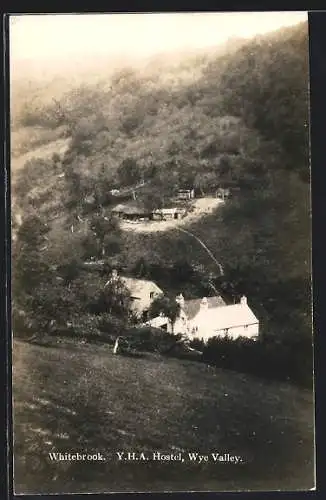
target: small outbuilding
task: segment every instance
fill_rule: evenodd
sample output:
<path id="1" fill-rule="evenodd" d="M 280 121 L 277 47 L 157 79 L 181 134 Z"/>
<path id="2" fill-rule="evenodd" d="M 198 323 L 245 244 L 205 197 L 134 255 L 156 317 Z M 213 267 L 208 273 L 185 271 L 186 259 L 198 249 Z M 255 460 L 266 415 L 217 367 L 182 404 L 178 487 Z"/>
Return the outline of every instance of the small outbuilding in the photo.
<path id="1" fill-rule="evenodd" d="M 194 188 L 190 188 L 192 189 L 182 189 L 178 190 L 177 197 L 178 199 L 183 200 L 187 200 L 195 198 L 195 192 Z"/>
<path id="2" fill-rule="evenodd" d="M 186 210 L 183 208 L 178 207 L 175 207 L 171 208 L 164 208 L 158 209 L 153 212 L 153 218 L 156 220 L 165 220 L 180 219 L 186 214 Z"/>
<path id="3" fill-rule="evenodd" d="M 216 192 L 216 197 L 223 200 L 227 199 L 231 197 L 231 190 L 228 188 L 218 188 Z"/>
<path id="4" fill-rule="evenodd" d="M 131 221 L 144 220 L 153 220 L 153 215 L 151 211 L 145 208 L 143 204 L 139 202 L 135 201 L 130 203 L 120 204 L 112 209 L 112 213 L 120 218 Z"/>

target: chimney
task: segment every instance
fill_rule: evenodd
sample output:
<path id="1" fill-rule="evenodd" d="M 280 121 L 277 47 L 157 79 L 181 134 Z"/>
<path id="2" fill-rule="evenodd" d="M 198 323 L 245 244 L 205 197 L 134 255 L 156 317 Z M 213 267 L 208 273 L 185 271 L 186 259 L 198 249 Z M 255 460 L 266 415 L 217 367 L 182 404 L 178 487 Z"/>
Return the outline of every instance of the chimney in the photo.
<path id="1" fill-rule="evenodd" d="M 185 302 L 184 297 L 182 293 L 181 293 L 176 297 L 176 301 L 180 306 L 180 308 L 184 308 Z"/>
<path id="2" fill-rule="evenodd" d="M 203 297 L 200 304 L 200 309 L 203 310 L 208 309 L 208 301 L 206 297 Z"/>
<path id="3" fill-rule="evenodd" d="M 243 305 L 247 305 L 247 297 L 243 295 L 240 300 L 240 304 Z"/>

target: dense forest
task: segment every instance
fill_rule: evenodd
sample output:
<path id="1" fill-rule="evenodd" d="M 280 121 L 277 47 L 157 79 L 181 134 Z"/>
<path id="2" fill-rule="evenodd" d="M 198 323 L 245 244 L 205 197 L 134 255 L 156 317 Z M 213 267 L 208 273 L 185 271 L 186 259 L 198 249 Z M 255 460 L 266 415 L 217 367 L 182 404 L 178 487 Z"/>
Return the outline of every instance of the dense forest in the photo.
<path id="1" fill-rule="evenodd" d="M 244 293 L 261 319 L 263 335 L 277 339 L 311 339 L 309 116 L 307 23 L 247 41 L 237 40 L 223 51 L 190 57 L 173 65 L 153 63 L 142 69 L 122 68 L 106 81 L 91 85 L 84 84 L 42 105 L 25 105 L 14 120 L 27 131 L 36 128 L 69 140 L 65 154 L 54 154 L 50 159 L 32 158 L 18 171 L 13 173 L 13 193 L 15 208 L 22 216 L 19 224 L 14 220 L 13 264 L 14 307 L 17 329 L 20 321 L 32 328 L 50 328 L 49 324 L 69 322 L 76 328 L 96 328 L 91 316 L 112 321 L 122 317 L 127 308 L 121 297 L 128 295 L 125 290 L 98 291 L 81 265 L 86 260 L 106 257 L 107 269 L 114 265 L 134 275 L 153 278 L 172 294 L 182 286 L 185 296 L 195 296 L 209 289 L 208 280 L 229 297 Z M 110 190 L 132 185 L 145 181 L 139 199 L 153 209 L 166 204 L 178 188 L 193 185 L 198 193 L 212 193 L 219 185 L 235 188 L 235 195 L 220 208 L 191 226 L 190 230 L 204 241 L 223 264 L 226 273 L 221 278 L 205 252 L 185 235 L 173 230 L 154 234 L 139 234 L 122 231 L 111 212 L 114 202 Z"/>

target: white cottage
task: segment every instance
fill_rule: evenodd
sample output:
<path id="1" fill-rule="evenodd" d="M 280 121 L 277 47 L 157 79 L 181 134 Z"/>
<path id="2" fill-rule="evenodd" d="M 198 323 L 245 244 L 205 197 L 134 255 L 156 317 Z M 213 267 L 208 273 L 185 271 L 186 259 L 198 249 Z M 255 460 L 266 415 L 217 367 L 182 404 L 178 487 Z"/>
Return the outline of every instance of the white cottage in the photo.
<path id="1" fill-rule="evenodd" d="M 189 320 L 189 331 L 193 338 L 200 338 L 206 341 L 210 338 L 217 336 L 219 337 L 226 336 L 235 339 L 241 337 L 256 339 L 259 334 L 259 321 L 250 308 L 247 303 L 247 298 L 243 296 L 238 304 L 225 305 L 214 307 L 209 307 L 209 302 L 207 298 L 202 299 L 199 311 L 193 318 Z"/>
<path id="2" fill-rule="evenodd" d="M 164 329 L 171 333 L 181 333 L 186 335 L 191 339 L 197 338 L 206 341 L 210 338 L 215 337 L 229 337 L 235 339 L 239 337 L 244 337 L 256 340 L 259 334 L 259 321 L 250 308 L 247 303 L 247 299 L 243 296 L 238 304 L 227 305 L 220 296 L 211 297 L 186 301 L 181 293 L 176 299 L 180 306 L 180 314 L 172 326 L 170 320 L 162 314 L 158 317 L 151 320 L 146 324 Z"/>

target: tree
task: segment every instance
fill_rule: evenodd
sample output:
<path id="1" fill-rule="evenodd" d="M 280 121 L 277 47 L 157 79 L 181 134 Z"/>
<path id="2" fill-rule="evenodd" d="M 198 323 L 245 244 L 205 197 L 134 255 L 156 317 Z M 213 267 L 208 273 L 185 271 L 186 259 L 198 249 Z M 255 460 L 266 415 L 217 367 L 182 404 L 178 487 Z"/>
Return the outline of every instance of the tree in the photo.
<path id="1" fill-rule="evenodd" d="M 49 161 L 38 158 L 32 158 L 24 164 L 22 169 L 15 173 L 15 182 L 13 185 L 13 192 L 18 199 L 19 204 L 23 204 L 27 197 L 27 196 L 32 189 L 40 186 L 44 187 L 44 184 L 48 179 L 51 174 L 55 171 L 54 163 Z"/>
<path id="2" fill-rule="evenodd" d="M 177 283 L 184 282 L 190 282 L 193 280 L 194 276 L 194 270 L 192 266 L 187 260 L 181 259 L 180 259 L 173 264 L 172 273 L 173 280 Z"/>
<path id="3" fill-rule="evenodd" d="M 58 269 L 58 273 L 62 278 L 64 281 L 64 285 L 66 285 L 69 287 L 74 280 L 79 277 L 80 273 L 80 265 L 81 263 L 79 259 L 72 256 L 70 260 L 69 260 L 63 264 L 60 265 Z"/>
<path id="4" fill-rule="evenodd" d="M 194 183 L 194 187 L 200 190 L 200 191 L 203 196 L 208 192 L 213 190 L 217 187 L 218 183 L 218 178 L 215 172 L 211 171 L 206 171 L 204 172 L 200 172 L 195 176 Z"/>
<path id="5" fill-rule="evenodd" d="M 131 158 L 126 158 L 121 164 L 118 169 L 118 176 L 121 184 L 125 186 L 130 186 L 135 184 L 141 180 L 141 173 L 136 161 Z"/>
<path id="6" fill-rule="evenodd" d="M 149 313 L 148 314 L 151 319 L 157 316 L 161 313 L 165 316 L 171 321 L 172 327 L 180 312 L 180 305 L 176 301 L 174 297 L 164 296 L 160 296 L 155 299 L 152 303 L 149 309 Z"/>
<path id="7" fill-rule="evenodd" d="M 86 199 L 94 194 L 95 181 L 94 177 L 89 170 L 89 163 L 84 155 L 76 156 L 69 163 L 65 164 L 65 177 L 64 177 L 66 186 L 67 194 L 65 198 L 65 205 L 69 213 L 79 214 L 83 212 L 83 210 L 87 204 Z"/>
<path id="8" fill-rule="evenodd" d="M 161 191 L 160 189 L 156 189 L 153 187 L 150 191 L 145 192 L 147 193 L 143 193 L 142 198 L 144 205 L 145 209 L 151 212 L 158 209 L 162 208 L 164 205 L 164 196 Z"/>
<path id="9" fill-rule="evenodd" d="M 83 308 L 78 296 L 76 283 L 74 286 L 67 286 L 65 282 L 58 280 L 58 276 L 49 275 L 48 280 L 40 283 L 34 292 L 30 303 L 31 307 L 30 314 L 32 318 L 37 320 L 37 326 L 45 329 L 49 329 L 51 324 L 55 323 L 57 325 L 61 324 L 65 326 L 68 320 L 75 315 L 81 314 Z M 83 284 L 79 283 L 79 287 Z"/>
<path id="10" fill-rule="evenodd" d="M 14 268 L 15 272 L 14 276 L 20 280 L 21 288 L 31 289 L 34 285 L 46 271 L 46 264 L 42 258 L 42 253 L 40 250 L 47 240 L 47 235 L 49 228 L 45 222 L 38 216 L 34 214 L 23 220 L 17 232 L 17 237 L 14 248 L 15 264 Z"/>
<path id="11" fill-rule="evenodd" d="M 104 162 L 102 162 L 98 173 L 96 182 L 94 186 L 94 202 L 91 209 L 96 210 L 102 210 L 104 206 L 109 205 L 115 201 L 110 192 L 112 188 L 113 178 L 110 166 L 111 165 Z"/>
<path id="12" fill-rule="evenodd" d="M 137 261 L 133 268 L 133 272 L 137 278 L 149 278 L 150 276 L 150 267 L 148 263 L 145 259 L 146 258 L 140 257 Z"/>
<path id="13" fill-rule="evenodd" d="M 119 251 L 121 242 L 120 237 L 120 232 L 118 223 L 116 219 L 112 216 L 102 216 L 96 214 L 90 219 L 89 226 L 94 235 L 98 251 L 98 257 L 106 257 L 115 254 Z"/>
<path id="14" fill-rule="evenodd" d="M 35 310 L 35 298 L 38 294 L 38 290 L 47 284 L 52 279 L 52 270 L 42 250 L 47 240 L 47 235 L 49 228 L 39 216 L 34 214 L 24 219 L 17 232 L 17 236 L 13 246 L 13 260 L 14 264 L 13 269 L 13 308 L 14 312 L 23 311 L 30 319 L 33 315 L 37 321 L 38 318 Z"/>
<path id="15" fill-rule="evenodd" d="M 99 246 L 98 242 L 94 237 L 93 233 L 90 231 L 83 237 L 82 242 L 82 254 L 84 259 L 87 260 L 97 258 L 101 258 L 101 249 Z"/>
<path id="16" fill-rule="evenodd" d="M 129 318 L 130 312 L 131 299 L 130 292 L 121 279 L 109 280 L 106 284 L 103 289 L 98 290 L 95 295 L 89 306 L 90 312 L 94 314 L 100 314 L 107 313 L 111 315 L 119 317 L 126 320 Z"/>

